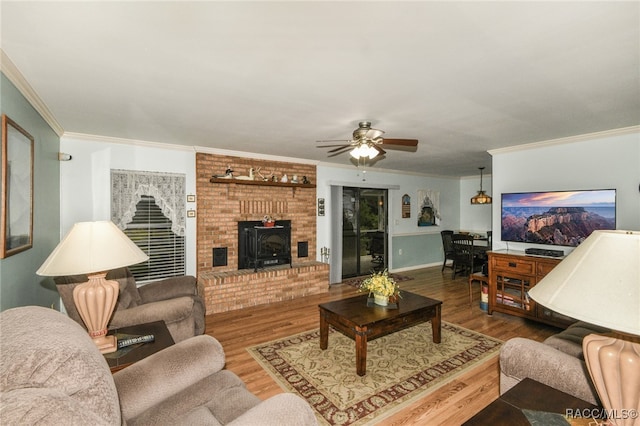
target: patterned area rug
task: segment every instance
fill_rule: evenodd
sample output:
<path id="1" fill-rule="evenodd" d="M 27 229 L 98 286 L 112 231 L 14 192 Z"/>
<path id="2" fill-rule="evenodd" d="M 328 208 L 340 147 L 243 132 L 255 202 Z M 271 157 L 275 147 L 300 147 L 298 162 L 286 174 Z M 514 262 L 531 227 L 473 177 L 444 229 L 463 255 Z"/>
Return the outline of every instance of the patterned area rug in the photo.
<path id="1" fill-rule="evenodd" d="M 349 285 L 355 287 L 359 287 L 361 282 L 370 276 L 370 274 L 363 276 L 345 279 L 340 283 Z M 391 277 L 398 283 L 405 281 L 413 280 L 414 278 L 412 277 L 391 273 L 388 275 Z"/>
<path id="2" fill-rule="evenodd" d="M 314 330 L 247 348 L 250 353 L 284 390 L 298 394 L 307 400 L 315 410 L 320 423 L 330 425 L 361 425 L 380 420 L 396 412 L 413 401 L 433 391 L 463 373 L 498 354 L 501 341 L 443 321 L 441 344 L 432 343 L 431 323 L 423 323 L 395 333 L 368 342 L 366 376 L 358 377 L 355 370 L 355 341 L 330 328 L 328 350 L 322 351 L 319 347 L 319 330 Z"/>

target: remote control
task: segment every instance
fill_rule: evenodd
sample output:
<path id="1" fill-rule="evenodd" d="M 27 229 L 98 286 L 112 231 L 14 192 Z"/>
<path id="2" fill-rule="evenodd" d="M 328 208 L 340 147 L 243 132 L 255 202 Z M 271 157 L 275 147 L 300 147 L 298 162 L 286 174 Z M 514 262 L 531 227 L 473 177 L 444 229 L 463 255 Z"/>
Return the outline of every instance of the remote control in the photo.
<path id="1" fill-rule="evenodd" d="M 119 349 L 130 346 L 135 344 L 142 343 L 152 342 L 155 340 L 155 336 L 151 334 L 147 335 L 131 338 L 119 340 L 117 341 L 117 345 L 118 349 Z"/>

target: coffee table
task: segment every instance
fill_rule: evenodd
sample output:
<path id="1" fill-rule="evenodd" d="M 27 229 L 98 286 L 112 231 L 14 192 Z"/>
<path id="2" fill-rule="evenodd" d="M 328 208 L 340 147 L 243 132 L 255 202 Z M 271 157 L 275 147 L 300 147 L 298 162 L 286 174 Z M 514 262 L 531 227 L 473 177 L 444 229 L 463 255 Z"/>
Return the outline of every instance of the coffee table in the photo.
<path id="1" fill-rule="evenodd" d="M 392 333 L 424 321 L 432 321 L 433 343 L 441 343 L 441 301 L 404 291 L 396 309 L 376 305 L 368 306 L 367 301 L 368 295 L 358 296 L 321 304 L 319 305 L 320 317 L 320 349 L 325 350 L 328 346 L 328 337 L 329 325 L 355 340 L 356 352 L 356 372 L 360 377 L 366 374 L 367 341 Z"/>
<path id="2" fill-rule="evenodd" d="M 482 425 L 501 426 L 527 426 L 531 424 L 523 413 L 523 409 L 548 413 L 555 413 L 565 415 L 578 412 L 583 413 L 580 417 L 584 418 L 599 412 L 596 406 L 587 402 L 528 378 L 525 378 L 466 422 L 463 426 L 477 426 Z M 597 421 L 592 424 L 601 424 Z"/>
<path id="3" fill-rule="evenodd" d="M 153 342 L 141 343 L 107 354 L 103 354 L 108 363 L 112 373 L 120 370 L 157 352 L 170 346 L 175 343 L 163 320 L 154 322 L 124 327 L 112 330 L 108 334 L 139 336 L 144 335 L 153 334 L 155 339 Z"/>

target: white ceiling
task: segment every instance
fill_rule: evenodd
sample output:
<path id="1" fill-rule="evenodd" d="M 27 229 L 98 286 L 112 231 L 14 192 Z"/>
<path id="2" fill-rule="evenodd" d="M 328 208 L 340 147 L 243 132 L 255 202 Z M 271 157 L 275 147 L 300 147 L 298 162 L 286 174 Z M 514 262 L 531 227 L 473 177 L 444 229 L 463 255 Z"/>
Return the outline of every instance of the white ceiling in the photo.
<path id="1" fill-rule="evenodd" d="M 370 120 L 390 138 L 419 138 L 417 153 L 392 150 L 375 167 L 447 176 L 476 175 L 479 166 L 492 167 L 487 150 L 640 125 L 640 2 L 267 2 L 130 2 L 13 2 L 1 1 L 1 47 L 66 132 L 202 147 L 218 148 L 349 164 L 348 153 L 329 159 L 325 149 L 316 148 L 316 139 L 348 139 L 360 120 Z"/>

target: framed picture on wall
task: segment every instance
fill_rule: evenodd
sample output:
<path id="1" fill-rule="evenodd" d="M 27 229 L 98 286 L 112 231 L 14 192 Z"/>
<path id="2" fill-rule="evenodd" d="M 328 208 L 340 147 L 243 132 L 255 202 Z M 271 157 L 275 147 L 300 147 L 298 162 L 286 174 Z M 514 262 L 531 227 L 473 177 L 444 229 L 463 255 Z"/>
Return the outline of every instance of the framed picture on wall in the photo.
<path id="1" fill-rule="evenodd" d="M 20 126 L 3 113 L 2 118 L 2 203 L 2 214 L 0 220 L 0 258 L 5 258 L 30 248 L 33 244 L 33 172 L 34 138 Z"/>
<path id="2" fill-rule="evenodd" d="M 410 215 L 411 207 L 411 198 L 408 194 L 404 194 L 402 197 L 402 218 L 410 218 L 411 214 Z"/>
<path id="3" fill-rule="evenodd" d="M 439 208 L 440 194 L 438 191 L 426 190 L 418 190 L 418 199 L 420 203 L 420 211 L 417 224 L 419 226 L 434 226 L 438 225 L 438 220 L 440 219 Z"/>

